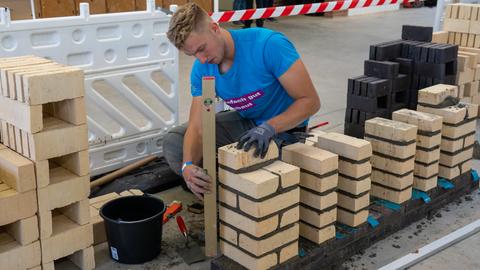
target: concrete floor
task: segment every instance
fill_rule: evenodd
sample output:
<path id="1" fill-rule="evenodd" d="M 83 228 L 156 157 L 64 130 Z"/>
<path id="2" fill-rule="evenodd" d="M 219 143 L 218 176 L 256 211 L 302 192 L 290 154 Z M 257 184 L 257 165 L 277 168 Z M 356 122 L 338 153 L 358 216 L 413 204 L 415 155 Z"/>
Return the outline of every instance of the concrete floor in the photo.
<path id="1" fill-rule="evenodd" d="M 322 101 L 322 108 L 311 120 L 311 125 L 326 121 L 331 123 L 324 128 L 328 130 L 343 131 L 343 123 L 346 99 L 347 77 L 363 74 L 363 61 L 368 58 L 369 44 L 397 39 L 401 37 L 401 25 L 406 23 L 427 26 L 433 24 L 435 9 L 422 8 L 420 9 L 408 9 L 380 14 L 330 19 L 319 17 L 300 16 L 281 18 L 276 22 L 267 22 L 265 26 L 285 33 L 293 41 L 308 69 Z M 344 264 L 345 268 L 356 269 L 375 269 L 420 247 L 480 217 L 480 212 L 475 210 L 475 206 L 480 202 L 480 194 L 473 194 L 467 202 L 463 197 L 461 203 L 457 202 L 446 207 L 432 220 L 423 220 L 372 246 L 362 255 L 356 255 Z M 96 255 L 97 269 L 209 269 L 208 261 L 188 267 L 175 251 L 183 246 L 183 240 L 174 222 L 168 222 L 164 228 L 161 255 L 155 260 L 144 265 L 122 265 L 109 260 L 106 244 L 95 247 Z M 453 265 L 462 266 L 462 269 L 478 269 L 479 258 L 474 256 L 474 247 L 478 247 L 478 241 L 471 240 L 472 243 L 465 241 L 459 247 L 473 250 L 466 263 L 466 256 L 452 256 L 452 260 L 435 262 L 432 257 L 431 264 L 420 264 L 414 269 L 430 269 L 434 266 L 438 269 L 451 269 Z M 189 88 L 189 75 L 193 58 L 180 55 L 180 122 L 187 121 L 191 99 Z M 164 201 L 181 200 L 185 206 L 195 198 L 177 188 L 158 194 Z M 197 225 L 202 223 L 203 216 L 184 212 L 181 213 L 186 218 L 187 224 L 195 227 L 189 228 L 197 235 L 201 228 Z M 228 28 L 234 28 L 233 24 L 224 24 Z M 72 269 L 66 265 L 57 269 Z M 480 169 L 480 163 L 475 163 L 475 168 Z"/>

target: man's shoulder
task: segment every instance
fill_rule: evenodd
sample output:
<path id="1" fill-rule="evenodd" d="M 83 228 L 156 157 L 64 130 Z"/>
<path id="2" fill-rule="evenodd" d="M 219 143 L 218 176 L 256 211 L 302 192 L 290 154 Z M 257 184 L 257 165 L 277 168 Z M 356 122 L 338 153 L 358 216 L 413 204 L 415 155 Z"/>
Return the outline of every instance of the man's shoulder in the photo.
<path id="1" fill-rule="evenodd" d="M 244 42 L 249 41 L 260 43 L 264 42 L 270 38 L 272 36 L 276 34 L 280 34 L 281 33 L 269 29 L 257 27 L 258 28 L 252 28 L 236 30 L 232 30 L 232 33 L 238 41 Z"/>

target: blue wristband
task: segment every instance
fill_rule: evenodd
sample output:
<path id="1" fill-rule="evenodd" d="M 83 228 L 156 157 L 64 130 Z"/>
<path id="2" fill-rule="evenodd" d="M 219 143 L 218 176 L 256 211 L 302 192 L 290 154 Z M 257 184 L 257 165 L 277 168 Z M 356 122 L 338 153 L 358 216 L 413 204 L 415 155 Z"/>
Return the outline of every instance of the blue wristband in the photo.
<path id="1" fill-rule="evenodd" d="M 193 165 L 193 162 L 189 161 L 185 162 L 184 162 L 182 166 L 181 171 L 183 173 L 185 169 L 188 165 Z"/>

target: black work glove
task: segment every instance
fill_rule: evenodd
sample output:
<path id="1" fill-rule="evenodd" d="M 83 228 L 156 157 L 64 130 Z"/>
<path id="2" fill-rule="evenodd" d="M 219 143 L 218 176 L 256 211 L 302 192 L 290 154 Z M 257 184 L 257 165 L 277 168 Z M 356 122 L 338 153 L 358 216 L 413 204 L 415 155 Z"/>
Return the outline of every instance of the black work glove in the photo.
<path id="1" fill-rule="evenodd" d="M 237 149 L 244 149 L 244 151 L 250 151 L 251 146 L 255 144 L 256 148 L 254 155 L 256 158 L 260 155 L 263 160 L 268 150 L 269 146 L 271 140 L 275 134 L 275 130 L 272 126 L 265 122 L 264 123 L 256 127 L 249 130 L 241 136 L 239 143 L 237 145 Z"/>

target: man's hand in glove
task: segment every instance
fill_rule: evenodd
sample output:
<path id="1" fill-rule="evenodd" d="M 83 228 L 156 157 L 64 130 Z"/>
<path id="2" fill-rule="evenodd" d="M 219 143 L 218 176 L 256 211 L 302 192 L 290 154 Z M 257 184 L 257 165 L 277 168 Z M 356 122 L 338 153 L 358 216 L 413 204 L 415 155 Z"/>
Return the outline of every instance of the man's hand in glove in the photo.
<path id="1" fill-rule="evenodd" d="M 237 145 L 237 149 L 244 149 L 244 151 L 248 151 L 254 144 L 256 148 L 254 154 L 255 157 L 261 156 L 261 158 L 264 158 L 268 150 L 269 145 L 271 140 L 275 134 L 275 130 L 272 126 L 265 122 L 259 126 L 255 127 L 251 129 L 241 136 L 239 143 Z"/>

